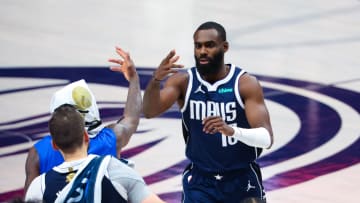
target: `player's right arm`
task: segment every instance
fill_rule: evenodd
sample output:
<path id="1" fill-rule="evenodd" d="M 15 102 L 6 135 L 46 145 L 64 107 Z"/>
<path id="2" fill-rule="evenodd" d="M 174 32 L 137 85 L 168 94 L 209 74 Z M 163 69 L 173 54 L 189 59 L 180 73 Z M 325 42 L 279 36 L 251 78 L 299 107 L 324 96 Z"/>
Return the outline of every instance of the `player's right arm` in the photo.
<path id="1" fill-rule="evenodd" d="M 116 66 L 111 66 L 110 69 L 116 72 L 121 72 L 129 83 L 129 87 L 128 91 L 127 98 L 124 110 L 123 118 L 116 123 L 110 124 L 108 127 L 113 129 L 116 135 L 117 139 L 117 153 L 118 157 L 122 148 L 127 145 L 131 137 L 136 131 L 139 123 L 142 107 L 141 91 L 140 87 L 139 78 L 135 65 L 128 52 L 124 51 L 120 47 L 116 47 L 116 52 L 121 58 L 108 59 L 110 63 L 111 62 L 117 64 Z"/>
<path id="2" fill-rule="evenodd" d="M 177 68 L 182 68 L 183 66 L 178 64 L 174 64 L 178 61 L 179 57 L 180 56 L 176 56 L 175 50 L 172 50 L 162 61 L 157 69 L 155 70 L 152 78 L 148 84 L 144 93 L 143 102 L 143 113 L 146 118 L 151 118 L 159 115 L 169 109 L 177 100 L 178 102 L 182 95 L 182 85 L 187 80 L 187 75 L 181 73 L 177 73 Z M 168 78 L 162 89 L 161 87 L 161 81 L 170 74 L 175 74 Z"/>
<path id="3" fill-rule="evenodd" d="M 24 188 L 24 192 L 26 193 L 28 188 L 30 184 L 36 177 L 40 175 L 40 170 L 39 165 L 40 165 L 39 161 L 39 157 L 37 152 L 34 146 L 32 146 L 29 151 L 28 154 L 25 165 L 25 170 L 26 176 Z"/>

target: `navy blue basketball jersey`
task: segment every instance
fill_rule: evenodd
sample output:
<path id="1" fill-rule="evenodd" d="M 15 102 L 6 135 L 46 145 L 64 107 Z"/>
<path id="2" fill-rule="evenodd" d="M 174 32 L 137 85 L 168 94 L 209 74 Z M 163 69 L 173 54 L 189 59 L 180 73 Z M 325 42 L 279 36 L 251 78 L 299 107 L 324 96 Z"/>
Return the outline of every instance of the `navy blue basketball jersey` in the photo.
<path id="1" fill-rule="evenodd" d="M 186 144 L 186 156 L 199 168 L 205 171 L 214 172 L 225 172 L 248 167 L 250 163 L 254 161 L 262 150 L 259 148 L 251 147 L 239 141 L 231 136 L 225 136 L 220 133 L 212 134 L 206 134 L 203 130 L 202 120 L 206 117 L 211 116 L 221 116 L 225 122 L 229 125 L 245 128 L 251 128 L 245 115 L 244 105 L 240 96 L 239 91 L 238 83 L 240 76 L 246 72 L 240 68 L 230 64 L 230 70 L 227 76 L 223 79 L 212 84 L 202 79 L 195 67 L 188 69 L 189 79 L 184 105 L 181 110 L 182 114 L 182 124 L 184 137 Z"/>
<path id="2" fill-rule="evenodd" d="M 90 161 L 90 162 L 74 181 L 74 183 L 68 194 L 66 194 L 65 202 L 94 202 L 95 180 L 97 177 L 97 172 L 101 162 L 104 157 L 96 157 Z M 46 187 L 43 196 L 43 202 L 55 202 L 59 192 L 64 188 L 75 174 L 78 171 L 74 171 L 63 173 L 59 172 L 52 169 L 45 174 L 44 182 Z M 101 202 L 114 202 L 123 203 L 127 202 L 116 190 L 109 179 L 103 175 L 101 183 Z M 71 172 L 74 175 L 70 175 Z"/>

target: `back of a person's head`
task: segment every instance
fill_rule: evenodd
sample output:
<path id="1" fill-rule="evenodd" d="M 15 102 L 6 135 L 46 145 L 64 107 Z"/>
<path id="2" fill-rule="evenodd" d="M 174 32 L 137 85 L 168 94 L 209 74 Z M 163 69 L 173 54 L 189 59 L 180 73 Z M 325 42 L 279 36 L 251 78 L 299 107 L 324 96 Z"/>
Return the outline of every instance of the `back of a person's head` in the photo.
<path id="1" fill-rule="evenodd" d="M 66 153 L 66 151 L 70 153 L 74 151 L 83 144 L 85 129 L 84 130 L 85 124 L 84 119 L 74 106 L 68 104 L 64 104 L 56 108 L 50 119 L 49 124 L 49 128 L 53 141 L 57 146 L 61 150 Z"/>

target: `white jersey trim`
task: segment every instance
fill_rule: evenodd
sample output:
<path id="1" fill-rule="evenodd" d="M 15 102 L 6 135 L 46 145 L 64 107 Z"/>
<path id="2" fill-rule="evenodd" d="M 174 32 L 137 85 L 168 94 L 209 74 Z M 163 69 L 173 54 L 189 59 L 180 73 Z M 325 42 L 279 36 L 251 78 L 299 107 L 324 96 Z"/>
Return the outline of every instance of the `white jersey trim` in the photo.
<path id="1" fill-rule="evenodd" d="M 189 70 L 188 68 L 187 72 L 189 76 L 187 88 L 185 98 L 183 107 L 181 109 L 182 114 L 186 109 L 188 104 L 188 102 L 192 89 L 193 83 L 193 75 L 190 68 Z"/>
<path id="2" fill-rule="evenodd" d="M 239 89 L 239 83 L 240 78 L 246 71 L 242 69 L 240 73 L 238 75 L 236 79 L 237 82 L 233 83 L 235 84 L 234 87 L 235 96 L 240 106 L 244 109 L 244 104 L 241 98 L 240 92 Z"/>
<path id="3" fill-rule="evenodd" d="M 219 86 L 226 83 L 231 79 L 233 75 L 235 70 L 235 66 L 232 64 L 230 64 L 230 70 L 229 72 L 225 78 L 214 83 L 215 84 L 210 84 L 210 83 L 202 79 L 200 75 L 196 69 L 196 76 L 199 81 L 205 86 L 206 86 L 209 92 L 213 91 L 217 91 L 218 86 Z"/>
<path id="4" fill-rule="evenodd" d="M 82 170 L 84 170 L 86 166 L 87 166 L 90 161 L 96 157 L 96 155 L 90 155 L 86 158 L 81 160 L 82 162 L 81 166 L 77 171 L 75 175 L 71 181 L 66 185 L 64 187 L 58 194 L 59 194 L 56 199 L 55 202 L 56 203 L 60 203 L 64 202 L 67 195 L 72 187 L 73 184 L 76 179 L 80 174 Z M 94 198 L 95 197 L 96 195 L 94 194 Z M 64 163 L 66 163 L 65 161 Z M 62 163 L 61 165 L 63 165 Z"/>

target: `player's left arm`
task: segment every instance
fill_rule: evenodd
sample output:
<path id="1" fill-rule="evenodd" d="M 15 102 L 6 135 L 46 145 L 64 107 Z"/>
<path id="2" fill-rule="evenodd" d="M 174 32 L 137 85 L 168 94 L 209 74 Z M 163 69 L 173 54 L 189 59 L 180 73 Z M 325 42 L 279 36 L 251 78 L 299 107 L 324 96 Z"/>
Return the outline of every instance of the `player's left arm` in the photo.
<path id="1" fill-rule="evenodd" d="M 248 74 L 244 74 L 240 79 L 239 84 L 239 88 L 240 94 L 245 106 L 245 110 L 246 116 L 250 125 L 251 129 L 241 129 L 240 128 L 241 132 L 234 132 L 237 133 L 241 133 L 243 137 L 248 133 L 258 137 L 254 138 L 260 142 L 269 143 L 269 144 L 266 148 L 270 148 L 273 143 L 273 133 L 269 113 L 264 100 L 263 89 L 258 81 L 255 77 Z"/>
<path id="2" fill-rule="evenodd" d="M 249 123 L 250 128 L 242 128 L 235 126 L 230 126 L 223 120 L 221 116 L 211 116 L 207 117 L 202 121 L 203 125 L 203 132 L 210 134 L 214 134 L 219 132 L 227 136 L 233 136 L 240 141 L 250 146 L 264 148 L 271 148 L 273 141 L 273 134 L 268 111 L 264 101 L 263 93 L 262 88 L 256 78 L 247 74 L 240 77 L 239 88 L 240 94 L 242 99 L 245 106 L 245 113 Z"/>
<path id="3" fill-rule="evenodd" d="M 121 148 L 125 146 L 129 141 L 133 133 L 135 133 L 137 129 L 139 122 L 142 109 L 142 102 L 140 86 L 139 81 L 139 77 L 136 70 L 135 66 L 128 52 L 126 52 L 120 48 L 116 46 L 116 52 L 123 59 L 109 59 L 109 62 L 115 63 L 121 66 L 111 66 L 110 69 L 117 72 L 122 72 L 125 78 L 128 80 L 129 84 L 127 98 L 123 115 L 123 118 L 117 122 L 109 125 L 108 127 L 112 128 L 116 134 L 117 140 L 117 155 L 120 155 Z"/>

